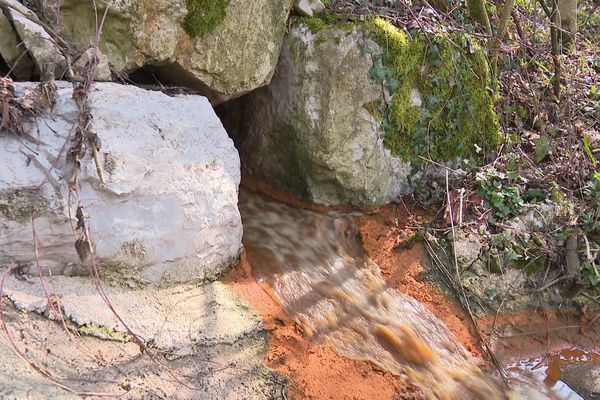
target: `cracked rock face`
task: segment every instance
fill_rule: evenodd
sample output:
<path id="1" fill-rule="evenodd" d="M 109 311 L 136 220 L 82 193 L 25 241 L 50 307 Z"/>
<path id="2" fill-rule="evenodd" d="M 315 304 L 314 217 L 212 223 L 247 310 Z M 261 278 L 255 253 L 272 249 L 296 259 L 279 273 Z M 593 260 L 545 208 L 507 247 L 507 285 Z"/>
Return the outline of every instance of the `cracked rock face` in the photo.
<path id="1" fill-rule="evenodd" d="M 114 2 L 107 15 L 99 48 L 117 70 L 128 72 L 144 66 L 155 66 L 157 74 L 173 82 L 190 87 L 209 97 L 213 104 L 244 94 L 269 82 L 277 61 L 284 35 L 288 16 L 292 6 L 290 0 L 228 0 L 224 19 L 214 28 L 201 37 L 191 38 L 181 25 L 187 14 L 186 0 L 148 0 L 138 1 L 124 0 Z M 53 21 L 60 21 L 60 31 L 63 37 L 79 50 L 86 50 L 95 35 L 95 18 L 92 3 L 78 0 L 51 0 L 44 3 L 46 15 Z M 56 11 L 60 2 L 60 16 Z"/>
<path id="2" fill-rule="evenodd" d="M 78 176 L 82 206 L 103 274 L 115 281 L 132 285 L 146 284 L 170 284 L 214 278 L 235 261 L 241 249 L 242 224 L 237 207 L 237 191 L 240 179 L 240 166 L 238 154 L 207 99 L 200 96 L 179 95 L 174 97 L 133 87 L 107 83 L 96 83 L 90 94 L 92 122 L 90 130 L 98 136 L 102 144 L 97 157 L 107 183 L 101 186 L 91 151 L 87 151 Z M 69 198 L 68 183 L 73 177 L 73 165 L 66 162 L 66 151 L 71 146 L 70 136 L 78 111 L 73 95 L 73 85 L 57 81 L 56 104 L 37 118 L 24 124 L 25 135 L 0 134 L 0 244 L 0 259 L 20 266 L 23 272 L 35 272 L 32 232 L 32 212 L 35 213 L 35 228 L 40 244 L 40 265 L 56 275 L 89 272 L 83 269 L 75 248 L 72 224 L 76 224 L 77 202 L 72 192 Z M 34 83 L 14 83 L 18 95 L 37 90 Z"/>
<path id="3" fill-rule="evenodd" d="M 46 367 L 62 384 L 81 392 L 110 393 L 125 399 L 160 398 L 187 399 L 285 399 L 286 378 L 264 366 L 262 360 L 268 345 L 260 318 L 246 304 L 242 302 L 222 283 L 207 283 L 203 285 L 180 285 L 168 288 L 136 290 L 105 285 L 104 292 L 123 321 L 150 349 L 152 356 L 140 352 L 140 348 L 128 337 L 124 325 L 107 307 L 90 277 L 53 277 L 46 280 L 47 288 L 55 297 L 71 329 L 83 335 L 67 334 L 61 323 L 48 320 L 57 318 L 48 305 L 46 296 L 37 278 L 27 278 L 26 282 L 11 276 L 4 281 L 4 293 L 9 300 L 3 300 L 3 316 L 16 345 L 22 352 L 25 347 L 30 361 Z M 56 386 L 36 372 L 14 354 L 3 334 L 0 338 L 0 399 L 68 399 L 80 397 Z"/>

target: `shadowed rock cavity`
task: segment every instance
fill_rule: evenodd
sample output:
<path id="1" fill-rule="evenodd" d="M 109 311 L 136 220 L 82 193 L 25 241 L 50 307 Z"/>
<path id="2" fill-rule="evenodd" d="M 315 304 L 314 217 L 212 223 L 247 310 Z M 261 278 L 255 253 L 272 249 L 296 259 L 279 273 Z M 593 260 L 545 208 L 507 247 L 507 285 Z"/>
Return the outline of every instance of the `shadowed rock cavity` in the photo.
<path id="1" fill-rule="evenodd" d="M 359 26 L 347 31 L 334 28 L 315 33 L 301 23 L 295 25 L 285 38 L 277 67 L 269 85 L 258 89 L 238 99 L 220 105 L 216 110 L 229 134 L 239 150 L 244 174 L 264 180 L 282 190 L 312 202 L 327 205 L 369 205 L 385 203 L 401 193 L 407 193 L 409 166 L 393 156 L 384 146 L 377 117 L 369 110 L 384 101 L 380 86 L 368 78 L 372 64 L 371 54 L 365 51 L 378 52 L 378 46 L 364 35 Z"/>
<path id="2" fill-rule="evenodd" d="M 186 0 L 167 1 L 161 0 L 132 1 L 113 3 L 107 13 L 99 46 L 101 51 L 116 71 L 130 73 L 141 67 L 151 67 L 160 71 L 166 78 L 206 96 L 215 104 L 240 96 L 269 82 L 276 64 L 292 2 L 286 0 L 257 0 L 250 3 L 240 0 L 231 0 L 226 3 L 222 21 L 214 21 L 210 29 L 205 26 L 208 22 L 204 13 L 196 16 Z M 78 0 L 50 0 L 43 3 L 44 13 L 51 23 L 59 22 L 57 30 L 68 43 L 80 52 L 87 49 L 95 36 L 96 17 L 92 3 Z M 98 3 L 99 13 L 104 13 L 103 5 Z"/>

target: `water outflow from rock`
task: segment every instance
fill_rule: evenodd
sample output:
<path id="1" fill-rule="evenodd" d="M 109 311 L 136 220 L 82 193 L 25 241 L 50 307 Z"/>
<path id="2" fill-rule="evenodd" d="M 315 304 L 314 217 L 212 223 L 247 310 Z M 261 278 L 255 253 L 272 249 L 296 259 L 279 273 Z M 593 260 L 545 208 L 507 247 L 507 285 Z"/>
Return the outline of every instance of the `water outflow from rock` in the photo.
<path id="1" fill-rule="evenodd" d="M 408 376 L 411 381 L 417 383 L 428 399 L 501 399 L 505 397 L 499 386 L 480 371 L 462 345 L 456 341 L 443 323 L 412 297 L 386 286 L 378 266 L 364 254 L 358 236 L 358 232 L 352 217 L 338 213 L 321 213 L 293 208 L 244 189 L 239 196 L 244 229 L 244 244 L 256 279 L 263 283 L 285 311 L 303 328 L 305 335 L 328 345 L 340 354 L 354 359 L 367 360 L 392 373 Z"/>

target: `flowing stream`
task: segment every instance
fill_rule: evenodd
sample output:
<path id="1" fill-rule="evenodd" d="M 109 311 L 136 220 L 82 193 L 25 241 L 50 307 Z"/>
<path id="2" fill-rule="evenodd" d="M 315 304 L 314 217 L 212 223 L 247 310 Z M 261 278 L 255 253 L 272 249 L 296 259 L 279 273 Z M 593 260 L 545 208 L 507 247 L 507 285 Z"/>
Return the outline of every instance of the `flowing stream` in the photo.
<path id="1" fill-rule="evenodd" d="M 507 395 L 498 383 L 479 369 L 469 354 L 442 322 L 412 297 L 387 286 L 382 277 L 378 266 L 364 254 L 352 215 L 337 212 L 321 213 L 293 208 L 242 188 L 240 195 L 240 206 L 244 228 L 244 244 L 256 278 L 282 307 L 302 328 L 306 336 L 331 347 L 341 355 L 354 359 L 370 361 L 381 368 L 397 375 L 404 375 L 419 386 L 427 399 L 487 399 L 521 398 Z M 555 398 L 542 388 L 535 391 L 536 397 L 529 393 L 525 398 Z"/>

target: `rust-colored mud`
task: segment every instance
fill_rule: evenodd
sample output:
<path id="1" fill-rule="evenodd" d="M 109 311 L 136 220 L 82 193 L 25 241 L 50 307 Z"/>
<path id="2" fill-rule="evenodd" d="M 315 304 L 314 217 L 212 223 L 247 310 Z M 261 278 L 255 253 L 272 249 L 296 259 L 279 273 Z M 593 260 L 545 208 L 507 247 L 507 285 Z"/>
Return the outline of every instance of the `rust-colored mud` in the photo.
<path id="1" fill-rule="evenodd" d="M 246 257 L 242 257 L 240 264 L 232 273 L 229 284 L 234 292 L 251 304 L 261 314 L 266 328 L 271 334 L 271 346 L 265 357 L 266 365 L 290 377 L 292 397 L 322 399 L 412 399 L 421 397 L 419 390 L 367 362 L 352 360 L 339 356 L 332 350 L 315 344 L 304 338 L 300 330 L 293 321 L 286 317 L 279 306 L 251 276 L 251 266 Z M 361 218 L 359 227 L 363 245 L 367 253 L 381 268 L 384 277 L 391 286 L 411 295 L 421 302 L 445 323 L 462 344 L 474 355 L 479 354 L 474 337 L 459 307 L 434 287 L 419 277 L 425 266 L 425 254 L 422 245 L 405 246 L 405 240 L 411 234 L 400 223 L 405 223 L 408 219 L 407 213 L 401 213 L 398 207 L 391 205 L 364 209 L 365 217 Z M 330 211 L 334 208 L 308 203 L 276 189 L 262 181 L 244 177 L 243 186 L 295 207 L 317 211 Z M 335 210 L 348 210 L 337 206 Z"/>
<path id="2" fill-rule="evenodd" d="M 356 210 L 356 207 L 342 206 L 331 207 L 312 203 L 302 200 L 290 194 L 277 189 L 265 182 L 251 177 L 243 176 L 242 179 L 242 186 L 253 191 L 264 194 L 273 199 L 296 208 L 305 209 L 322 212 L 335 210 L 340 211 L 349 211 Z M 365 210 L 369 211 L 378 209 L 378 207 L 370 207 L 365 209 Z"/>
<path id="3" fill-rule="evenodd" d="M 477 341 L 461 308 L 453 300 L 448 298 L 440 291 L 421 277 L 426 265 L 425 252 L 421 242 L 411 246 L 406 245 L 413 233 L 405 224 L 410 218 L 407 211 L 395 206 L 380 207 L 377 212 L 366 216 L 361 219 L 360 230 L 363 247 L 369 256 L 380 266 L 382 274 L 389 285 L 415 298 L 442 320 L 461 343 L 475 356 L 479 356 L 480 352 L 477 346 Z M 422 218 L 417 214 L 413 214 L 411 218 Z"/>
<path id="4" fill-rule="evenodd" d="M 244 254 L 239 264 L 231 273 L 228 280 L 228 286 L 239 296 L 253 306 L 262 317 L 266 329 L 270 332 L 271 344 L 265 358 L 266 365 L 290 377 L 290 397 L 298 399 L 363 399 L 367 400 L 392 399 L 416 399 L 417 390 L 409 385 L 405 385 L 396 377 L 389 373 L 380 370 L 369 363 L 349 359 L 339 356 L 330 349 L 314 344 L 304 338 L 299 328 L 283 314 L 281 309 L 252 277 L 250 273 L 250 266 Z"/>
<path id="5" fill-rule="evenodd" d="M 420 398 L 418 390 L 367 362 L 352 360 L 340 356 L 330 349 L 315 344 L 304 338 L 300 330 L 252 277 L 250 263 L 243 257 L 241 263 L 231 274 L 229 286 L 260 313 L 266 328 L 271 334 L 271 346 L 265 357 L 266 365 L 290 377 L 291 398 L 328 399 L 405 399 Z M 406 226 L 411 219 L 423 217 L 403 207 L 391 205 L 364 210 L 365 216 L 360 219 L 359 226 L 362 243 L 366 252 L 380 267 L 384 278 L 389 285 L 416 298 L 445 323 L 458 340 L 475 356 L 481 355 L 478 341 L 465 314 L 459 305 L 422 277 L 425 266 L 425 252 L 422 244 L 407 246 L 413 232 Z M 497 357 L 505 365 L 517 360 L 534 358 L 548 353 L 549 375 L 559 369 L 565 355 L 556 351 L 572 347 L 574 343 L 588 349 L 596 349 L 600 332 L 600 320 L 594 315 L 585 315 L 575 312 L 529 310 L 519 313 L 484 317 L 478 321 L 486 337 L 494 338 L 492 344 Z M 244 178 L 243 185 L 294 207 L 328 212 L 331 208 L 303 202 L 262 182 Z"/>
<path id="6" fill-rule="evenodd" d="M 571 348 L 575 345 L 582 349 L 590 351 L 597 351 L 600 347 L 600 318 L 598 312 L 589 314 L 580 311 L 531 309 L 516 313 L 508 313 L 488 316 L 480 319 L 479 323 L 486 335 L 493 338 L 493 346 L 496 355 L 501 362 L 506 363 L 517 360 L 534 358 L 546 354 L 549 359 L 564 350 Z"/>

